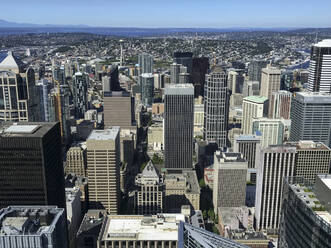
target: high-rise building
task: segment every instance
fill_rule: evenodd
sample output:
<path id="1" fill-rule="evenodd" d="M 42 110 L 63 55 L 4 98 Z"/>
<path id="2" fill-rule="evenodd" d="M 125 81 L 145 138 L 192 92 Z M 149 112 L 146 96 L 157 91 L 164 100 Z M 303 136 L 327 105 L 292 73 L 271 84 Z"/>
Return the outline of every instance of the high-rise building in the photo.
<path id="1" fill-rule="evenodd" d="M 87 173 L 89 185 L 89 204 L 92 209 L 106 209 L 108 213 L 117 214 L 119 209 L 120 191 L 120 131 L 119 127 L 112 127 L 111 129 L 101 130 L 94 130 L 86 141 L 87 149 Z"/>
<path id="2" fill-rule="evenodd" d="M 244 81 L 243 90 L 243 97 L 252 96 L 258 96 L 260 92 L 259 87 L 259 81 Z"/>
<path id="3" fill-rule="evenodd" d="M 165 149 L 164 153 L 165 159 L 165 167 L 168 168 L 177 169 L 192 168 L 193 144 L 193 132 L 194 110 L 194 88 L 192 84 L 176 84 L 172 85 L 168 85 L 165 89 L 165 102 L 164 125 L 164 141 Z"/>
<path id="4" fill-rule="evenodd" d="M 149 73 L 153 73 L 153 56 L 145 53 L 143 53 L 138 55 L 138 62 L 140 70 L 140 73 L 138 74 Z"/>
<path id="5" fill-rule="evenodd" d="M 260 85 L 261 81 L 261 70 L 267 66 L 267 61 L 261 60 L 254 60 L 250 62 L 248 66 L 248 72 L 249 80 L 254 81 L 258 81 Z"/>
<path id="6" fill-rule="evenodd" d="M 227 146 L 227 133 L 228 129 L 229 109 L 229 93 L 227 85 L 227 74 L 220 67 L 216 67 L 211 73 L 206 75 L 206 80 L 204 94 L 205 94 L 204 101 L 204 139 L 208 141 L 216 142 L 219 147 L 223 147 Z"/>
<path id="7" fill-rule="evenodd" d="M 280 146 L 270 146 L 262 150 L 259 161 L 256 189 L 255 212 L 256 230 L 272 230 L 277 231 L 279 224 L 279 218 L 281 210 L 282 185 L 284 176 L 295 176 L 296 146 L 286 145 L 282 145 Z"/>
<path id="8" fill-rule="evenodd" d="M 85 177 L 86 175 L 86 166 L 87 168 L 86 161 L 86 145 L 84 144 L 78 144 L 78 145 L 70 147 L 70 148 L 67 152 L 65 170 L 66 174 L 74 173 L 75 175 Z"/>
<path id="9" fill-rule="evenodd" d="M 261 76 L 261 80 L 260 95 L 266 97 L 270 100 L 273 92 L 276 92 L 280 90 L 281 75 L 281 71 L 279 69 L 272 67 L 268 66 L 267 68 L 263 68 L 261 72 L 262 72 Z"/>
<path id="10" fill-rule="evenodd" d="M 326 174 L 329 172 L 331 161 L 331 149 L 327 146 L 320 142 L 306 141 L 301 141 L 297 142 L 288 143 L 296 146 L 297 150 L 297 156 L 296 163 L 295 176 L 300 176 L 312 183 L 314 183 L 317 175 L 320 174 Z"/>
<path id="11" fill-rule="evenodd" d="M 154 99 L 154 77 L 152 73 L 144 73 L 140 75 L 141 89 L 141 96 L 142 104 L 147 107 L 151 107 L 153 103 Z"/>
<path id="12" fill-rule="evenodd" d="M 283 90 L 279 90 L 281 91 L 273 92 L 269 103 L 269 112 L 268 114 L 269 118 L 279 119 L 281 118 L 286 119 L 290 119 L 291 102 L 292 94 L 291 92 Z"/>
<path id="13" fill-rule="evenodd" d="M 261 118 L 267 114 L 268 103 L 268 99 L 266 97 L 260 96 L 248 96 L 243 99 L 243 103 L 242 107 L 243 111 L 242 124 L 242 128 L 243 134 L 253 134 L 253 125 L 252 127 L 253 122 L 253 118 Z"/>
<path id="14" fill-rule="evenodd" d="M 243 93 L 244 76 L 243 74 L 244 70 L 238 70 L 240 69 L 234 70 L 236 69 L 230 69 L 228 72 L 228 87 L 232 94 L 239 93 Z"/>
<path id="15" fill-rule="evenodd" d="M 24 123 L 11 124 L 4 122 L 0 129 L 0 203 L 0 209 L 12 205 L 54 205 L 65 208 L 64 176 L 61 152 L 61 140 L 59 123 Z"/>
<path id="16" fill-rule="evenodd" d="M 163 213 L 163 199 L 164 195 L 163 186 L 163 179 L 158 173 L 158 172 L 150 160 L 142 172 L 136 176 L 135 183 L 139 188 L 136 192 L 135 199 L 135 203 L 136 213 L 141 215 Z"/>
<path id="17" fill-rule="evenodd" d="M 50 82 L 48 80 L 44 79 L 42 80 L 41 80 L 36 84 L 36 88 L 38 93 L 39 99 L 40 119 L 40 121 L 47 122 L 51 121 L 50 119 L 49 106 L 48 95 L 50 92 L 52 86 Z"/>
<path id="18" fill-rule="evenodd" d="M 106 129 L 113 126 L 119 126 L 123 129 L 129 129 L 135 126 L 134 100 L 128 92 L 122 91 L 113 91 L 109 92 L 104 92 L 104 125 Z"/>
<path id="19" fill-rule="evenodd" d="M 179 64 L 173 63 L 171 66 L 171 67 L 170 71 L 171 69 L 170 75 L 171 73 L 171 83 L 174 84 L 179 84 L 179 79 L 180 69 L 181 65 Z"/>
<path id="20" fill-rule="evenodd" d="M 192 67 L 192 80 L 195 90 L 195 98 L 197 98 L 199 96 L 204 96 L 204 92 L 205 76 L 207 73 L 209 69 L 209 58 L 205 57 L 200 57 L 198 58 L 193 58 Z"/>
<path id="21" fill-rule="evenodd" d="M 315 186 L 300 177 L 287 177 L 284 181 L 282 201 L 282 209 L 280 221 L 279 239 L 278 242 L 279 247 L 298 247 L 302 248 L 319 247 L 331 247 L 331 208 L 330 204 L 331 200 L 331 175 L 322 174 L 317 176 L 317 180 Z"/>
<path id="22" fill-rule="evenodd" d="M 260 156 L 261 148 L 261 135 L 255 135 L 235 135 L 234 150 L 234 152 L 242 154 L 244 159 L 248 162 L 248 168 L 257 168 L 258 157 Z"/>
<path id="23" fill-rule="evenodd" d="M 279 145 L 283 143 L 284 137 L 284 124 L 281 119 L 258 118 L 257 118 L 253 118 L 252 125 L 253 134 L 257 132 L 261 134 L 261 147 L 263 148 L 267 147 L 271 145 Z"/>
<path id="24" fill-rule="evenodd" d="M 217 207 L 239 207 L 245 205 L 246 191 L 246 182 L 247 170 L 248 164 L 246 160 L 242 158 L 242 154 L 238 153 L 233 153 L 216 151 L 214 157 L 214 167 L 213 190 L 213 199 L 214 211 L 217 212 Z"/>
<path id="25" fill-rule="evenodd" d="M 75 118 L 80 119 L 80 118 L 84 118 L 84 115 L 87 110 L 88 106 L 87 94 L 88 86 L 88 75 L 80 72 L 76 72 L 73 78 L 73 98 L 75 110 Z"/>
<path id="26" fill-rule="evenodd" d="M 331 79 L 330 81 L 331 74 L 331 70 L 330 66 L 331 60 L 331 39 L 327 39 L 329 40 L 324 40 L 312 46 L 311 52 L 309 72 L 308 85 L 308 90 L 311 92 L 316 92 L 331 93 Z"/>
<path id="27" fill-rule="evenodd" d="M 7 248 L 63 248 L 68 247 L 68 239 L 67 222 L 65 209 L 54 206 L 39 206 L 34 203 L 35 206 L 10 206 L 0 210 L 0 247 Z"/>
<path id="28" fill-rule="evenodd" d="M 178 237 L 178 248 L 194 248 L 199 247 L 218 248 L 222 247 L 227 248 L 248 248 L 248 246 L 241 244 L 234 242 L 236 241 L 230 240 L 225 238 L 208 231 L 202 228 L 196 227 L 184 222 L 180 222 L 179 226 Z"/>
<path id="29" fill-rule="evenodd" d="M 189 52 L 174 52 L 174 54 L 173 59 L 175 63 L 180 64 L 186 67 L 187 68 L 187 72 L 190 74 L 192 73 L 192 69 L 193 59 L 192 60 L 193 53 Z M 191 81 L 190 82 L 191 84 Z"/>
<path id="30" fill-rule="evenodd" d="M 28 67 L 11 52 L 7 54 L 0 54 L 0 121 L 40 121 L 39 99 L 35 85 L 35 73 L 33 69 Z"/>
<path id="31" fill-rule="evenodd" d="M 331 95 L 322 93 L 297 92 L 293 94 L 292 98 L 291 111 L 290 118 L 292 122 L 291 124 L 290 141 L 308 140 L 312 140 L 316 142 L 322 142 L 329 147 L 330 143 L 331 115 Z"/>

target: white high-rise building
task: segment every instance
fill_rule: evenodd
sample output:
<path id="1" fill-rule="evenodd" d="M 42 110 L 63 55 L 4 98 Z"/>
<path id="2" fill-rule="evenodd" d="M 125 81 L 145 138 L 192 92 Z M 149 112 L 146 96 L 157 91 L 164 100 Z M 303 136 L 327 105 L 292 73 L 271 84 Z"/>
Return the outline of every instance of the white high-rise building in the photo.
<path id="1" fill-rule="evenodd" d="M 266 97 L 270 100 L 273 92 L 276 92 L 280 90 L 281 75 L 281 71 L 279 69 L 269 66 L 266 67 L 268 68 L 264 68 L 262 69 L 261 82 L 260 95 Z"/>
<path id="2" fill-rule="evenodd" d="M 252 127 L 253 133 L 261 133 L 261 147 L 263 148 L 267 147 L 271 145 L 279 145 L 283 143 L 284 135 L 284 125 L 281 119 L 258 118 L 257 118 L 254 118 L 252 123 Z"/>
<path id="3" fill-rule="evenodd" d="M 316 92 L 331 93 L 331 39 L 327 39 L 320 42 L 312 46 L 309 72 L 308 85 L 308 90 L 311 92 Z"/>
<path id="4" fill-rule="evenodd" d="M 268 100 L 266 97 L 260 96 L 248 96 L 243 99 L 243 111 L 242 126 L 243 134 L 252 134 L 252 124 L 253 118 L 261 118 L 265 116 L 267 112 L 267 108 Z"/>

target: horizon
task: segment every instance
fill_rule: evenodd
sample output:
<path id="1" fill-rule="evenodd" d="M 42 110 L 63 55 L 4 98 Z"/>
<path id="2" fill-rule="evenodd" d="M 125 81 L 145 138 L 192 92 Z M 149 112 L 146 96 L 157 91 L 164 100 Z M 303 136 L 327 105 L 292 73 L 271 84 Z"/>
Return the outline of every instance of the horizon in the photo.
<path id="1" fill-rule="evenodd" d="M 295 0 L 288 2 L 285 0 L 281 0 L 271 3 L 262 3 L 257 0 L 252 0 L 248 2 L 244 0 L 239 0 L 234 3 L 222 2 L 211 0 L 207 0 L 202 3 L 198 1 L 192 1 L 184 0 L 178 3 L 174 0 L 170 0 L 164 3 L 153 2 L 149 0 L 143 0 L 139 2 L 129 0 L 124 3 L 119 1 L 95 0 L 92 5 L 88 0 L 76 1 L 68 1 L 60 0 L 55 3 L 36 0 L 32 3 L 21 0 L 13 2 L 7 2 L 2 4 L 2 14 L 1 19 L 10 22 L 28 24 L 59 26 L 88 26 L 94 28 L 108 28 L 112 27 L 125 28 L 201 28 L 219 29 L 248 28 L 291 28 L 295 29 L 304 28 L 326 28 L 331 27 L 331 22 L 328 11 L 331 7 L 331 1 L 323 0 L 318 0 L 319 4 L 311 6 L 311 2 Z M 12 8 L 15 8 L 16 15 L 20 18 L 13 18 Z M 21 8 L 16 8 L 18 3 Z"/>

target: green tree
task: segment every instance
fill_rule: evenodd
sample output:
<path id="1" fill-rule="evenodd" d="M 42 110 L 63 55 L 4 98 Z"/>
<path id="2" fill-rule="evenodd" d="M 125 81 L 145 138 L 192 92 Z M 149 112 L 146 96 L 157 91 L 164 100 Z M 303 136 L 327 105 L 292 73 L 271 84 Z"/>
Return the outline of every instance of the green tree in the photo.
<path id="1" fill-rule="evenodd" d="M 199 181 L 199 185 L 201 189 L 202 188 L 206 187 L 206 186 L 205 182 L 203 178 L 202 177 Z"/>

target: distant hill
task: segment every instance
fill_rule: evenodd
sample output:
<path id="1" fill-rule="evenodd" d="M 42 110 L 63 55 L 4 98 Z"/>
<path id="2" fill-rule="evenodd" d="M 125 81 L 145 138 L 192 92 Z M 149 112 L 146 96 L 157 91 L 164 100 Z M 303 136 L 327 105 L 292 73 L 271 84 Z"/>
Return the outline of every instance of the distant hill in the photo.
<path id="1" fill-rule="evenodd" d="M 329 28 L 306 28 L 290 30 L 287 32 L 292 33 L 304 33 L 302 34 L 307 33 L 305 34 L 312 33 L 316 33 L 331 34 L 331 27 Z"/>
<path id="2" fill-rule="evenodd" d="M 87 25 L 60 25 L 46 24 L 44 25 L 40 24 L 22 23 L 10 22 L 5 20 L 1 20 L 0 18 L 0 28 L 29 28 L 52 27 L 77 27 L 84 28 L 90 27 Z"/>

